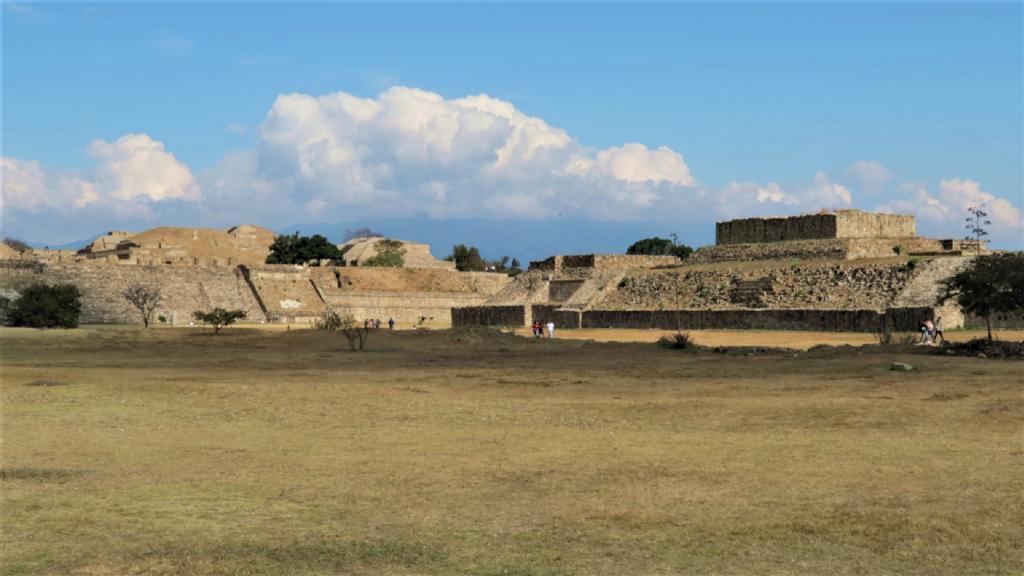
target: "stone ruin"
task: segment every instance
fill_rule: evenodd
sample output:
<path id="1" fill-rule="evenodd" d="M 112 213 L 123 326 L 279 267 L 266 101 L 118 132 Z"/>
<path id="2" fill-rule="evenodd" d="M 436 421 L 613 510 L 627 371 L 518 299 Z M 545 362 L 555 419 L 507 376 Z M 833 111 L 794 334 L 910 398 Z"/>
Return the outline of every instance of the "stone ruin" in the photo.
<path id="1" fill-rule="evenodd" d="M 890 257 L 898 253 L 913 256 L 954 256 L 985 252 L 985 245 L 968 240 L 922 238 L 916 235 L 916 221 L 914 216 L 863 212 L 858 210 L 837 210 L 829 212 L 789 217 L 739 219 L 716 223 L 716 245 L 699 249 L 692 257 L 694 262 L 716 262 L 788 259 L 831 259 L 850 260 Z"/>
<path id="2" fill-rule="evenodd" d="M 246 311 L 251 322 L 310 322 L 328 309 L 364 318 L 394 319 L 405 328 L 429 317 L 439 324 L 517 326 L 551 318 L 561 327 L 675 328 L 678 322 L 689 328 L 742 328 L 859 331 L 877 331 L 883 326 L 912 330 L 923 317 L 941 315 L 949 329 L 963 324 L 963 314 L 953 306 L 935 308 L 939 282 L 957 271 L 986 247 L 959 240 L 936 240 L 916 236 L 914 217 L 843 210 L 788 218 L 747 219 L 718 223 L 716 245 L 701 248 L 684 262 L 673 256 L 642 256 L 615 254 L 559 255 L 531 263 L 528 271 L 513 279 L 498 273 L 456 272 L 452 263 L 434 259 L 427 245 L 403 241 L 405 268 L 378 268 L 361 266 L 376 253 L 377 238 L 357 238 L 340 246 L 345 255 L 344 266 L 270 265 L 264 263 L 274 236 L 268 229 L 245 225 L 223 230 L 163 227 L 139 233 L 110 232 L 80 251 L 0 251 L 0 298 L 9 300 L 19 288 L 34 281 L 75 283 L 84 291 L 82 323 L 138 323 L 137 312 L 120 295 L 134 283 L 161 289 L 166 299 L 158 313 L 174 324 L 187 323 L 193 311 L 218 306 Z"/>
<path id="3" fill-rule="evenodd" d="M 455 271 L 455 263 L 450 261 L 438 260 L 431 254 L 429 245 L 400 240 L 404 254 L 405 268 L 423 268 Z M 344 266 L 353 267 L 361 266 L 368 260 L 376 256 L 378 252 L 377 247 L 379 242 L 387 239 L 380 237 L 363 237 L 350 240 L 339 246 L 343 253 Z"/>
<path id="4" fill-rule="evenodd" d="M 917 237 L 914 216 L 843 210 L 783 218 L 752 218 L 717 223 L 715 245 L 701 248 L 685 261 L 669 256 L 579 255 L 554 257 L 531 263 L 529 270 L 479 308 L 452 310 L 453 325 L 470 324 L 506 325 L 552 320 L 563 327 L 646 328 L 746 328 L 799 330 L 878 331 L 887 324 L 891 329 L 916 330 L 917 322 L 927 317 L 942 316 L 947 327 L 962 326 L 965 317 L 955 304 L 936 309 L 939 282 L 960 270 L 974 254 L 985 251 L 984 245 L 958 240 L 939 240 Z"/>
<path id="5" fill-rule="evenodd" d="M 120 294 L 131 285 L 141 285 L 161 290 L 165 300 L 155 314 L 173 325 L 189 324 L 193 312 L 218 307 L 246 310 L 248 321 L 309 323 L 329 309 L 361 319 L 393 319 L 405 328 L 427 319 L 447 324 L 453 307 L 479 305 L 510 282 L 505 274 L 457 272 L 453 263 L 435 260 L 426 244 L 402 242 L 406 251 L 404 268 L 364 268 L 360 265 L 375 254 L 375 243 L 381 239 L 358 239 L 342 245 L 346 259 L 341 267 L 319 262 L 308 265 L 273 265 L 265 263 L 275 234 L 259 226 L 243 225 L 225 229 L 159 227 L 142 232 L 108 232 L 80 251 L 29 250 L 21 253 L 8 249 L 0 252 L 0 301 L 11 301 L 20 289 L 33 282 L 73 283 L 83 291 L 83 323 L 139 323 L 138 313 Z"/>

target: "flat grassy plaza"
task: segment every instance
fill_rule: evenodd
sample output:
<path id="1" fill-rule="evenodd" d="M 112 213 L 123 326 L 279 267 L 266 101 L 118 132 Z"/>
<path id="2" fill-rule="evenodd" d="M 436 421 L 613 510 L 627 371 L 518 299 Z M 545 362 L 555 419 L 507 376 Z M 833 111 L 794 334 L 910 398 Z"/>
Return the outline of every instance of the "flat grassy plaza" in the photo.
<path id="1" fill-rule="evenodd" d="M 1024 374 L 1020 362 L 942 356 L 914 347 L 836 347 L 794 352 L 681 353 L 646 343 L 609 343 L 563 339 L 537 341 L 485 329 L 371 333 L 367 351 L 351 353 L 339 335 L 307 330 L 272 331 L 233 327 L 216 336 L 198 329 L 85 328 L 70 331 L 0 330 L 2 414 L 0 571 L 4 574 L 466 574 L 470 575 L 779 574 L 1018 574 L 1024 571 Z M 911 363 L 912 372 L 890 371 L 893 361 Z"/>

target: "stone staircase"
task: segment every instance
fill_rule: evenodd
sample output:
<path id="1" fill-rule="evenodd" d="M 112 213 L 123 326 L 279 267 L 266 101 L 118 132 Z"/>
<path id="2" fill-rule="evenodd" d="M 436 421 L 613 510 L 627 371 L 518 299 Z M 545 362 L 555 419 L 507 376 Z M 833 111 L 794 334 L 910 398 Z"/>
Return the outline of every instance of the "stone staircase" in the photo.
<path id="1" fill-rule="evenodd" d="M 734 283 L 730 289 L 728 295 L 730 303 L 750 308 L 766 308 L 767 304 L 764 300 L 764 295 L 773 292 L 773 279 L 769 276 L 753 280 L 739 280 Z"/>

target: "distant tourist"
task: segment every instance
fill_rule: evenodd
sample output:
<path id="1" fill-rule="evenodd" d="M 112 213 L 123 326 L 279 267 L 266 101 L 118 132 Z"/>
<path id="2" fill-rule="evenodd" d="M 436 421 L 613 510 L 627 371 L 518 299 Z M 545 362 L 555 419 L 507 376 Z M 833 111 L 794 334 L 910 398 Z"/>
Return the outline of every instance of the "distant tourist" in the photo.
<path id="1" fill-rule="evenodd" d="M 389 328 L 389 330 L 394 330 L 395 325 L 395 321 L 393 318 L 389 318 L 388 322 Z"/>
<path id="2" fill-rule="evenodd" d="M 933 342 L 938 344 L 938 339 L 941 338 L 943 343 L 945 342 L 942 323 L 942 318 L 938 317 L 935 321 L 933 331 Z"/>
<path id="3" fill-rule="evenodd" d="M 553 338 L 555 329 L 555 325 L 554 322 L 549 320 L 547 324 L 546 323 L 547 333 L 547 337 L 549 338 Z"/>
<path id="4" fill-rule="evenodd" d="M 934 326 L 929 318 L 921 322 L 919 326 L 922 333 L 922 338 L 919 344 L 928 344 L 928 345 L 932 344 L 932 333 Z"/>
<path id="5" fill-rule="evenodd" d="M 532 324 L 532 333 L 535 338 L 539 338 L 542 332 L 541 321 L 534 321 Z"/>

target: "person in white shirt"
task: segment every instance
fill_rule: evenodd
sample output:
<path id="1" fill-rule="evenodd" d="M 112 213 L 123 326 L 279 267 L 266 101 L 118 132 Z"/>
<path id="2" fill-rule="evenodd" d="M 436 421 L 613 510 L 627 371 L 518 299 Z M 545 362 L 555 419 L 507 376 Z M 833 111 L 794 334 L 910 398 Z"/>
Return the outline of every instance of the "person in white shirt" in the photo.
<path id="1" fill-rule="evenodd" d="M 554 322 L 552 321 L 548 321 L 546 325 L 547 331 L 547 336 L 548 338 L 552 338 L 554 334 L 555 326 Z"/>

